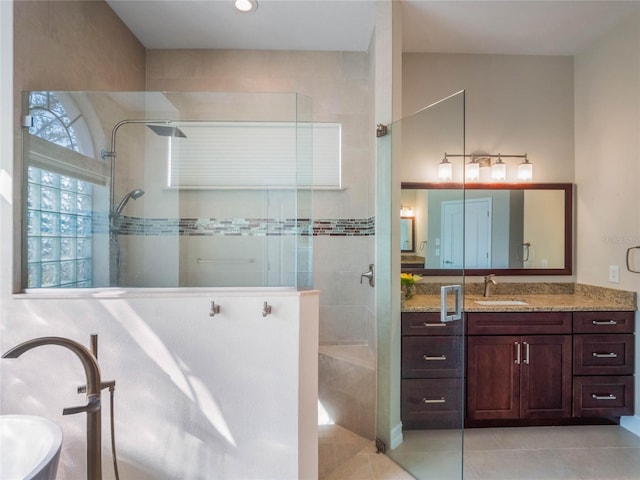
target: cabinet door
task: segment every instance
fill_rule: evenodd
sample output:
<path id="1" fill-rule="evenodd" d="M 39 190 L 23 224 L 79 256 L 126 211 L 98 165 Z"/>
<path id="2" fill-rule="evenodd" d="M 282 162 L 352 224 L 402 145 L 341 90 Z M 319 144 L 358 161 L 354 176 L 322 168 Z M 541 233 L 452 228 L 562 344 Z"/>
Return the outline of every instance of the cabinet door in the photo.
<path id="1" fill-rule="evenodd" d="M 535 335 L 522 337 L 522 361 L 520 367 L 520 418 L 558 418 L 571 416 L 572 400 L 571 393 L 572 385 L 571 360 L 572 350 L 571 335 Z"/>
<path id="2" fill-rule="evenodd" d="M 470 419 L 482 420 L 491 419 L 513 419 L 519 417 L 519 379 L 517 359 L 517 353 L 520 337 L 516 336 L 469 336 L 468 341 L 467 386 L 467 414 Z"/>

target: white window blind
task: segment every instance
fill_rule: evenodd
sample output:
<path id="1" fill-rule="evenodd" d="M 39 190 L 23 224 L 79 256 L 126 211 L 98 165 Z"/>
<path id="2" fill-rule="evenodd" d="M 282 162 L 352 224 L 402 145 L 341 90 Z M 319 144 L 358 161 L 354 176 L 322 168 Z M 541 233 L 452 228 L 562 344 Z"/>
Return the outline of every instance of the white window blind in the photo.
<path id="1" fill-rule="evenodd" d="M 324 188 L 340 188 L 341 130 L 339 123 L 251 122 L 200 122 L 180 125 L 187 138 L 170 138 L 168 186 L 181 188 L 305 187 Z"/>

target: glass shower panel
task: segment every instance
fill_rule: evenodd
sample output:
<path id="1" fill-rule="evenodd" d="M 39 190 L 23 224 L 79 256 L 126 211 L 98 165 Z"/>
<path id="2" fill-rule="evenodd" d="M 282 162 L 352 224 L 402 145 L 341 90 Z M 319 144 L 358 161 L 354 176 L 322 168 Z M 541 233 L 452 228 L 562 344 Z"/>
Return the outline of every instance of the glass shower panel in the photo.
<path id="1" fill-rule="evenodd" d="M 88 171 L 71 177 L 89 181 L 94 194 L 91 200 L 84 191 L 53 191 L 49 186 L 29 181 L 29 199 L 45 198 L 47 207 L 24 211 L 31 232 L 41 233 L 42 216 L 52 217 L 49 206 L 72 195 L 84 213 L 90 204 L 89 229 L 85 218 L 71 218 L 63 211 L 65 233 L 71 221 L 90 236 L 71 239 L 78 252 L 89 253 L 94 280 L 71 286 L 174 287 L 311 287 L 311 189 L 313 181 L 313 135 L 311 125 L 312 103 L 309 98 L 295 94 L 192 92 L 37 92 L 33 101 L 38 109 L 49 101 L 56 113 L 62 103 L 75 115 L 79 112 L 87 125 L 77 137 L 69 136 L 68 144 L 92 147 L 72 155 L 25 132 L 25 167 L 32 179 L 43 175 L 33 169 L 44 150 L 51 159 L 45 166 L 70 165 L 69 172 Z M 34 235 L 25 240 L 29 254 L 25 255 L 23 279 L 28 271 L 32 278 L 78 278 L 84 270 L 71 271 L 69 261 L 41 264 L 42 241 Z M 59 245 L 68 258 L 72 241 L 65 238 Z M 62 100 L 53 104 L 47 94 Z M 47 242 L 45 253 L 52 251 Z"/>
<path id="2" fill-rule="evenodd" d="M 378 379 L 378 410 L 377 437 L 388 455 L 418 480 L 463 478 L 464 370 L 464 329 L 462 288 L 465 271 L 461 268 L 453 272 L 444 284 L 441 277 L 416 279 L 416 295 L 410 298 L 400 291 L 400 313 L 378 318 L 378 356 L 379 360 Z M 379 142 L 379 153 L 390 156 L 391 162 L 381 159 L 380 163 L 399 166 L 397 183 L 438 182 L 438 166 L 445 153 L 465 154 L 465 107 L 464 92 L 460 92 L 390 125 L 390 140 L 383 137 Z M 455 200 L 464 209 L 463 156 L 453 162 L 453 177 L 443 184 L 457 193 Z M 426 215 L 427 207 L 416 200 L 398 199 L 397 217 L 397 231 L 393 235 L 400 239 L 400 203 L 406 216 Z M 450 230 L 451 237 L 456 240 L 464 238 L 463 222 Z M 400 265 L 401 245 L 397 240 L 398 251 L 393 252 L 395 265 Z"/>

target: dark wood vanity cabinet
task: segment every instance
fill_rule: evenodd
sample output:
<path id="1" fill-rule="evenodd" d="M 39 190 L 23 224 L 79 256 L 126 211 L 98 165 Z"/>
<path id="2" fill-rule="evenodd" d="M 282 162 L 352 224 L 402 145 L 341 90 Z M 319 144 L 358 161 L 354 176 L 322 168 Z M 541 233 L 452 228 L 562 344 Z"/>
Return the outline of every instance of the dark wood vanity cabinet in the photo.
<path id="1" fill-rule="evenodd" d="M 463 420 L 463 397 L 462 325 L 461 321 L 442 323 L 438 313 L 407 312 L 402 314 L 401 368 L 402 372 L 401 389 L 401 416 L 403 427 L 407 429 L 438 428 L 461 428 Z"/>
<path id="2" fill-rule="evenodd" d="M 632 415 L 634 410 L 634 334 L 635 312 L 467 312 L 466 317 L 466 336 L 462 335 L 462 322 L 441 323 L 439 313 L 402 313 L 402 420 L 404 428 L 460 428 L 463 410 L 466 426 L 541 424 L 580 422 L 593 422 L 595 418 L 611 420 L 622 415 Z M 461 341 L 466 341 L 466 361 L 462 364 Z"/>
<path id="3" fill-rule="evenodd" d="M 573 348 L 573 413 L 575 417 L 614 417 L 633 414 L 634 364 L 635 349 L 634 330 L 634 312 L 575 312 L 573 318 L 574 341 Z"/>
<path id="4" fill-rule="evenodd" d="M 467 317 L 468 325 L 467 354 L 467 418 L 473 420 L 495 420 L 553 418 L 571 417 L 571 358 L 572 354 L 571 313 L 564 312 L 524 313 L 502 313 L 469 313 Z M 488 332 L 492 335 L 476 335 Z"/>

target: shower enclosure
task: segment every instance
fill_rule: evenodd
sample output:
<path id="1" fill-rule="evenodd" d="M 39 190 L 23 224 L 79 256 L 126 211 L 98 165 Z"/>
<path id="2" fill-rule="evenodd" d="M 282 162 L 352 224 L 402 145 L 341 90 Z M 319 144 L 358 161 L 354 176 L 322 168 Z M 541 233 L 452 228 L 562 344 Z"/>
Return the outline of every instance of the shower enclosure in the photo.
<path id="1" fill-rule="evenodd" d="M 184 92 L 27 92 L 23 98 L 23 141 L 24 191 L 28 194 L 23 211 L 22 288 L 59 287 L 292 287 L 306 289 L 312 286 L 312 239 L 311 192 L 318 180 L 313 162 L 319 148 L 326 152 L 336 135 L 333 126 L 311 123 L 311 99 L 295 94 Z"/>
<path id="2" fill-rule="evenodd" d="M 378 362 L 377 445 L 418 480 L 463 478 L 464 372 L 464 326 L 462 288 L 464 284 L 464 268 L 452 272 L 450 277 L 423 278 L 416 286 L 420 292 L 440 296 L 439 306 L 424 311 L 402 314 L 400 285 L 401 223 L 400 182 L 425 182 L 437 177 L 439 164 L 444 152 L 465 154 L 465 93 L 459 92 L 399 120 L 388 126 L 389 133 L 378 140 L 378 178 L 394 185 L 391 189 L 379 184 L 377 223 L 381 232 L 387 224 L 392 233 L 390 241 L 382 235 L 377 236 L 379 279 L 381 267 L 389 266 L 389 278 L 398 278 L 389 288 L 391 298 L 380 295 L 376 305 L 378 320 Z M 453 177 L 441 185 L 455 192 L 451 200 L 463 205 L 460 218 L 464 220 L 464 161 L 456 159 Z M 464 245 L 464 221 L 452 222 L 449 232 L 456 245 Z M 402 206 L 416 215 L 425 214 L 420 203 Z"/>

